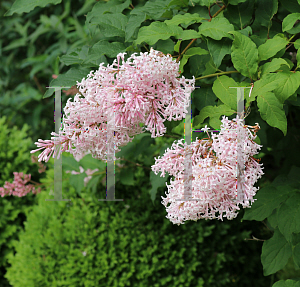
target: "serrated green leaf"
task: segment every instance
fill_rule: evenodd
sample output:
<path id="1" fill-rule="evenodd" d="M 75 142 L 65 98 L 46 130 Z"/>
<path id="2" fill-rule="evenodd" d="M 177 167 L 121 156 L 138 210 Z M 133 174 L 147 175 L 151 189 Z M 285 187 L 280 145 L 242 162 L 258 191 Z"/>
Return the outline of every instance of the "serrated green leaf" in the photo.
<path id="1" fill-rule="evenodd" d="M 110 58 L 116 58 L 116 56 L 120 53 L 124 52 L 126 50 L 126 46 L 123 43 L 119 42 L 112 42 L 110 43 L 106 41 L 99 41 L 93 45 L 83 63 L 84 64 L 100 58 L 102 55 L 106 55 Z"/>
<path id="2" fill-rule="evenodd" d="M 152 170 L 150 173 L 150 181 L 152 186 L 150 191 L 149 192 L 149 193 L 151 197 L 152 202 L 154 203 L 156 197 L 157 189 L 160 187 L 166 186 L 166 183 L 169 176 L 170 175 L 166 172 L 164 177 L 160 177 L 159 174 L 157 176 Z"/>
<path id="3" fill-rule="evenodd" d="M 199 33 L 207 37 L 209 37 L 216 40 L 220 40 L 224 37 L 230 38 L 231 40 L 232 36 L 227 32 L 234 31 L 234 26 L 225 18 L 212 18 L 211 22 L 206 22 L 202 23 L 199 27 Z"/>
<path id="4" fill-rule="evenodd" d="M 271 20 L 276 13 L 277 13 L 278 7 L 278 0 L 261 0 L 257 2 L 257 7 L 255 11 L 255 21 L 259 23 L 259 25 L 266 26 L 264 27 L 269 27 Z"/>
<path id="5" fill-rule="evenodd" d="M 179 39 L 186 40 L 195 39 L 193 38 L 198 38 L 199 36 L 199 34 L 194 30 L 186 30 L 182 31 L 182 32 L 179 37 Z"/>
<path id="6" fill-rule="evenodd" d="M 262 76 L 267 74 L 268 73 L 274 72 L 279 69 L 283 65 L 285 65 L 289 67 L 289 65 L 284 59 L 280 58 L 273 58 L 271 62 L 268 62 L 261 66 L 261 72 Z"/>
<path id="7" fill-rule="evenodd" d="M 206 88 L 202 88 L 202 87 L 200 88 L 195 90 L 192 95 L 192 103 L 195 104 L 196 108 L 200 111 L 206 106 L 214 106 L 217 98 L 213 91 L 211 87 Z"/>
<path id="8" fill-rule="evenodd" d="M 187 62 L 190 57 L 196 55 L 205 55 L 210 53 L 206 50 L 199 47 L 194 47 L 189 49 L 188 49 L 180 61 L 179 71 L 180 70 L 183 74 L 184 70 L 183 67 Z"/>
<path id="9" fill-rule="evenodd" d="M 216 77 L 218 78 L 214 81 L 212 89 L 215 95 L 226 105 L 231 109 L 235 111 L 237 110 L 237 90 L 229 87 L 238 87 L 239 85 L 231 78 L 225 75 L 219 77 Z"/>
<path id="10" fill-rule="evenodd" d="M 286 47 L 287 43 L 288 45 L 288 40 L 280 36 L 277 35 L 272 38 L 273 39 L 268 39 L 265 43 L 259 46 L 258 49 L 259 61 L 267 60 L 275 55 L 281 50 Z"/>
<path id="11" fill-rule="evenodd" d="M 283 234 L 287 241 L 291 242 L 292 238 L 292 232 L 296 233 L 300 232 L 300 220 L 299 222 L 300 214 L 300 193 L 296 193 L 293 195 L 284 202 L 279 209 L 277 215 L 278 227 L 281 233 Z"/>
<path id="12" fill-rule="evenodd" d="M 234 67 L 243 75 L 252 79 L 258 68 L 258 51 L 253 41 L 249 38 L 245 36 L 238 32 L 229 32 L 235 36 L 233 43 L 231 48 L 232 52 L 231 56 Z"/>
<path id="13" fill-rule="evenodd" d="M 261 188 L 254 197 L 256 200 L 249 209 L 246 209 L 242 220 L 252 220 L 261 221 L 268 217 L 272 214 L 273 210 L 277 208 L 280 204 L 286 200 L 292 190 L 289 186 L 277 186 L 273 185 L 267 185 Z"/>
<path id="14" fill-rule="evenodd" d="M 298 39 L 294 42 L 294 46 L 297 51 L 300 47 L 300 39 Z"/>
<path id="15" fill-rule="evenodd" d="M 63 153 L 62 156 L 62 168 L 66 171 L 73 171 L 73 170 L 77 172 L 80 172 L 79 164 L 74 158 L 74 157 L 63 156 L 65 155 Z"/>
<path id="16" fill-rule="evenodd" d="M 300 268 L 300 243 L 299 243 L 296 245 L 295 246 L 293 250 L 293 259 L 298 268 Z M 299 280 L 299 284 L 300 286 L 300 282 Z"/>
<path id="17" fill-rule="evenodd" d="M 108 13 L 108 15 L 111 15 L 117 13 L 122 13 L 124 9 L 128 8 L 131 2 L 130 0 L 126 0 L 125 2 L 122 0 L 109 0 L 111 1 L 103 2 L 99 2 L 94 5 L 91 11 L 87 13 L 86 20 L 86 24 L 88 24 L 92 18 L 101 16 L 102 15 L 106 13 Z"/>
<path id="18" fill-rule="evenodd" d="M 224 15 L 230 22 L 230 23 L 234 24 L 237 29 L 242 33 L 247 32 L 247 37 L 248 35 L 248 29 L 250 30 L 252 35 L 252 30 L 250 26 L 249 25 L 253 14 L 255 1 L 247 1 L 243 3 L 239 3 L 238 5 L 228 5 L 224 11 Z M 244 29 L 242 28 L 247 27 Z"/>
<path id="19" fill-rule="evenodd" d="M 275 90 L 278 86 L 280 84 L 281 80 L 277 74 L 279 73 L 273 74 L 269 73 L 271 74 L 267 74 L 257 81 L 255 81 L 253 90 L 252 91 L 250 99 L 253 101 L 257 95 L 258 96 L 265 94 L 267 92 Z"/>
<path id="20" fill-rule="evenodd" d="M 79 166 L 82 166 L 85 170 L 90 169 L 92 170 L 97 169 L 102 170 L 106 168 L 106 163 L 97 159 L 93 158 L 92 155 L 93 154 L 86 154 L 79 162 Z"/>
<path id="21" fill-rule="evenodd" d="M 133 185 L 135 184 L 134 177 L 134 173 L 132 169 L 125 169 L 127 170 L 122 169 L 120 173 L 120 182 L 125 185 Z"/>
<path id="22" fill-rule="evenodd" d="M 300 13 L 293 13 L 288 15 L 283 19 L 282 26 L 282 31 L 284 32 L 289 30 L 292 29 L 296 21 L 300 19 Z"/>
<path id="23" fill-rule="evenodd" d="M 114 14 L 106 14 L 94 15 L 90 20 L 90 25 L 98 25 L 102 34 L 106 37 L 112 37 L 116 36 L 121 37 L 125 37 L 125 28 L 127 24 L 128 20 L 127 16 L 121 13 L 116 13 Z"/>
<path id="24" fill-rule="evenodd" d="M 77 194 L 81 195 L 80 194 L 84 187 L 84 178 L 87 177 L 86 173 L 84 172 L 79 174 L 74 174 L 70 175 L 70 179 L 69 180 L 70 184 L 74 187 L 77 193 Z"/>
<path id="25" fill-rule="evenodd" d="M 217 41 L 209 38 L 207 38 L 207 46 L 214 62 L 216 67 L 218 68 L 220 66 L 223 59 L 225 55 L 230 54 L 231 54 L 231 40 L 226 38 L 221 41 Z"/>
<path id="26" fill-rule="evenodd" d="M 242 3 L 248 0 L 229 0 L 228 3 L 232 5 L 239 5 L 237 4 Z"/>
<path id="27" fill-rule="evenodd" d="M 281 280 L 274 283 L 275 284 L 271 286 L 273 287 L 300 287 L 300 281 L 298 280 L 286 279 L 288 280 Z"/>
<path id="28" fill-rule="evenodd" d="M 142 14 L 134 14 L 130 15 L 128 22 L 125 28 L 125 42 L 128 42 L 141 25 L 141 23 L 145 21 L 146 19 L 146 14 L 144 13 L 140 13 Z"/>
<path id="29" fill-rule="evenodd" d="M 177 26 L 171 25 L 169 26 L 162 22 L 153 22 L 148 26 L 142 27 L 139 31 L 138 36 L 134 43 L 135 45 L 140 44 L 143 42 L 145 42 L 151 45 L 155 44 L 159 39 L 165 40 L 171 37 L 172 36 L 176 37 L 177 39 L 180 38 L 181 32 L 182 34 L 183 29 Z"/>
<path id="30" fill-rule="evenodd" d="M 235 112 L 229 108 L 229 107 L 225 105 L 221 105 L 219 106 L 207 106 L 205 107 L 201 110 L 199 115 L 194 118 L 193 122 L 193 126 L 196 126 L 204 122 L 204 121 L 208 116 L 210 119 L 209 125 L 218 130 L 220 128 L 221 120 L 218 119 L 223 115 L 228 116 L 230 116 Z"/>
<path id="31" fill-rule="evenodd" d="M 264 241 L 262 248 L 261 260 L 263 266 L 264 276 L 267 276 L 271 274 L 275 273 L 283 268 L 287 263 L 292 254 L 292 249 L 290 245 L 285 238 L 280 232 L 277 227 L 272 237 L 268 240 Z"/>
<path id="32" fill-rule="evenodd" d="M 44 7 L 49 4 L 53 4 L 56 5 L 62 2 L 60 1 L 62 0 L 16 0 L 13 4 L 11 8 L 6 12 L 4 16 L 10 16 L 16 13 L 18 14 L 27 13 L 31 11 L 36 7 L 38 6 L 40 7 Z"/>
<path id="33" fill-rule="evenodd" d="M 76 81 L 80 81 L 88 75 L 90 71 L 90 69 L 85 67 L 77 68 L 72 67 L 67 73 L 58 75 L 57 79 L 52 80 L 49 86 L 50 87 L 70 87 L 76 84 Z M 44 95 L 43 98 L 47 98 L 51 96 L 54 92 L 55 88 L 49 88 Z"/>
<path id="34" fill-rule="evenodd" d="M 192 14 L 188 13 L 184 14 L 178 14 L 174 16 L 171 20 L 165 20 L 164 23 L 166 23 L 168 25 L 185 25 L 187 26 L 196 23 L 200 23 L 201 21 L 202 20 L 206 18 L 201 17 L 196 13 Z"/>
<path id="35" fill-rule="evenodd" d="M 279 72 L 278 71 L 277 76 L 280 80 L 280 82 L 278 86 L 274 91 L 274 92 L 281 103 L 284 103 L 286 99 L 287 99 L 293 94 L 294 94 L 299 87 L 300 85 L 300 73 L 299 71 L 293 72 L 288 71 L 290 72 Z"/>
<path id="36" fill-rule="evenodd" d="M 285 137 L 287 131 L 287 121 L 285 113 L 283 109 L 283 104 L 281 104 L 273 92 L 267 92 L 257 97 L 257 105 L 259 109 L 260 114 L 263 120 L 265 120 L 270 126 L 279 128 L 283 133 Z"/>

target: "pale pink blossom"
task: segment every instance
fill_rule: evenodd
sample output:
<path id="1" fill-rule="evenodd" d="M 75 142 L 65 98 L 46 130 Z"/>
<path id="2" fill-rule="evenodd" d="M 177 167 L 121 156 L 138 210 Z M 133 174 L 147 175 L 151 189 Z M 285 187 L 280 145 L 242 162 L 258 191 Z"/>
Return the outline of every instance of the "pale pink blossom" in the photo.
<path id="1" fill-rule="evenodd" d="M 0 187 L 0 194 L 2 198 L 6 195 L 11 195 L 15 196 L 22 197 L 26 195 L 31 192 L 34 194 L 40 193 L 41 192 L 41 188 L 35 189 L 34 185 L 30 184 L 26 185 L 31 179 L 31 174 L 26 174 L 15 172 L 14 173 L 14 179 L 13 183 L 5 182 L 4 187 Z"/>
<path id="2" fill-rule="evenodd" d="M 259 129 L 258 123 L 255 127 L 243 126 L 241 120 L 237 119 L 230 121 L 223 116 L 221 130 L 219 134 L 214 134 L 209 140 L 198 140 L 198 138 L 188 146 L 182 143 L 183 139 L 172 145 L 171 149 L 167 149 L 166 153 L 162 157 L 155 158 L 156 163 L 152 167 L 153 172 L 156 174 L 161 171 L 161 176 L 165 176 L 165 171 L 174 177 L 167 185 L 168 191 L 162 202 L 166 209 L 168 219 L 175 224 L 183 224 L 187 220 L 197 220 L 202 218 L 209 219 L 218 219 L 223 220 L 223 217 L 230 219 L 236 218 L 240 203 L 245 208 L 250 207 L 250 203 L 254 202 L 253 198 L 258 189 L 253 186 L 259 178 L 263 175 L 262 168 L 262 164 L 258 164 L 253 157 L 261 147 L 253 141 L 256 137 L 255 130 L 253 135 L 250 129 Z M 237 130 L 239 126 L 244 141 L 239 144 L 245 164 L 245 181 L 243 189 L 244 195 L 244 200 L 236 200 L 236 194 L 237 190 L 236 186 L 237 182 L 236 176 L 237 170 Z M 188 179 L 192 181 L 192 192 L 191 199 L 200 199 L 189 201 L 187 200 L 184 188 L 184 155 L 185 150 L 192 152 L 192 173 Z M 177 200 L 182 198 L 182 202 Z"/>
<path id="3" fill-rule="evenodd" d="M 39 161 L 48 161 L 51 155 L 59 157 L 62 152 L 71 152 L 75 157 L 91 152 L 93 157 L 102 160 L 107 160 L 107 142 L 111 150 L 120 151 L 120 147 L 124 146 L 133 140 L 134 135 L 150 130 L 152 138 L 164 135 L 166 131 L 163 121 L 180 120 L 186 116 L 190 95 L 194 88 L 195 78 L 188 80 L 183 77 L 179 78 L 179 64 L 174 61 L 170 54 L 166 55 L 151 48 L 150 52 L 131 55 L 125 62 L 124 57 L 125 53 L 120 53 L 111 65 L 104 66 L 102 62 L 97 71 L 91 71 L 87 77 L 77 84 L 80 93 L 76 94 L 73 102 L 69 98 L 64 109 L 63 129 L 59 134 L 51 133 L 54 137 L 47 141 L 40 140 L 35 143 L 39 148 L 30 153 L 45 149 L 39 156 Z M 62 144 L 57 156 L 55 146 Z M 144 128 L 140 127 L 139 123 L 144 123 Z"/>

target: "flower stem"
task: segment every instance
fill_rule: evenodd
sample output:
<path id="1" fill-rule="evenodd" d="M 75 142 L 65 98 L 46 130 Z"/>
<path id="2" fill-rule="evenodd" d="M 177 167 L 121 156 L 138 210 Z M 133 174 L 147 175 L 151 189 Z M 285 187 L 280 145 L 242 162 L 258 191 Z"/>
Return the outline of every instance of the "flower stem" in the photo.
<path id="1" fill-rule="evenodd" d="M 239 73 L 239 71 L 226 71 L 228 72 L 224 72 L 216 73 L 204 76 L 197 78 L 194 80 L 198 80 L 211 77 L 222 75 L 234 73 Z"/>

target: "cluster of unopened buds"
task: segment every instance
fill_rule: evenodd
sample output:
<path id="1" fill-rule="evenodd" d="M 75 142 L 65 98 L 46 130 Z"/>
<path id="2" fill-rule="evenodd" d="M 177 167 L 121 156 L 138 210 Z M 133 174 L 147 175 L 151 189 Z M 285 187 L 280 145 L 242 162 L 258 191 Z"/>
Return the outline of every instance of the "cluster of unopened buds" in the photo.
<path id="1" fill-rule="evenodd" d="M 156 162 L 152 167 L 153 172 L 156 174 L 161 171 L 161 177 L 165 176 L 165 171 L 175 177 L 175 181 L 171 179 L 171 185 L 167 184 L 168 192 L 162 202 L 166 209 L 168 214 L 166 217 L 172 222 L 179 225 L 188 220 L 209 219 L 218 219 L 223 220 L 223 216 L 233 220 L 237 215 L 236 211 L 240 209 L 239 203 L 245 208 L 255 201 L 253 197 L 259 189 L 254 187 L 255 182 L 263 175 L 262 166 L 254 157 L 262 146 L 254 142 L 259 125 L 253 126 L 245 126 L 240 118 L 235 118 L 231 121 L 223 116 L 221 129 L 219 135 L 213 134 L 211 138 L 193 141 L 190 146 L 180 140 L 172 145 L 171 149 L 167 149 L 166 153 L 161 157 L 155 158 Z M 244 178 L 244 185 L 242 189 L 244 199 L 240 200 L 237 199 L 237 155 L 238 151 L 242 156 L 244 167 L 241 173 Z M 191 152 L 192 168 L 192 172 L 188 178 L 184 176 L 184 172 L 185 168 L 184 163 L 187 152 Z M 192 181 L 192 191 L 187 198 L 184 181 L 187 180 Z M 238 144 L 238 134 L 242 139 Z M 206 126 L 203 130 L 207 132 Z M 250 129 L 253 129 L 253 135 Z"/>
<path id="2" fill-rule="evenodd" d="M 63 123 L 64 127 L 58 134 L 52 132 L 53 137 L 49 140 L 39 140 L 35 143 L 39 148 L 30 152 L 33 153 L 41 149 L 45 149 L 39 156 L 39 161 L 48 161 L 51 156 L 55 157 L 57 152 L 56 145 L 61 145 L 57 158 L 64 152 L 69 152 L 76 156 L 82 156 L 91 151 L 93 157 L 102 160 L 107 160 L 107 150 L 118 152 L 120 147 L 124 146 L 132 141 L 134 135 L 141 133 L 147 130 L 151 132 L 152 138 L 162 136 L 166 131 L 163 121 L 181 120 L 186 115 L 190 95 L 194 88 L 195 78 L 189 80 L 179 76 L 179 63 L 173 60 L 170 54 L 166 55 L 151 48 L 151 52 L 141 53 L 137 56 L 135 52 L 124 62 L 124 53 L 118 54 L 112 65 L 103 66 L 102 62 L 97 71 L 93 71 L 77 85 L 79 92 L 75 95 L 73 103 L 69 98 L 64 109 Z M 123 64 L 119 65 L 122 58 Z"/>

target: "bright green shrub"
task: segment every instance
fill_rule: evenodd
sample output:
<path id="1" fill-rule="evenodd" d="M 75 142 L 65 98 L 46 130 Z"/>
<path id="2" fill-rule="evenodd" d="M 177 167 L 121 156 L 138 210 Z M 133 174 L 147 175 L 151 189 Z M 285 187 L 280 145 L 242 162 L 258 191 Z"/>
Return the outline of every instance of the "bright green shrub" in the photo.
<path id="1" fill-rule="evenodd" d="M 137 176 L 138 172 L 135 173 L 136 185 L 128 186 L 116 183 L 116 198 L 123 198 L 125 202 L 100 202 L 96 199 L 105 197 L 105 189 L 92 196 L 90 192 L 82 192 L 79 197 L 69 182 L 69 174 L 63 172 L 63 198 L 70 198 L 73 202 L 48 202 L 44 199 L 53 198 L 49 194 L 50 189 L 37 195 L 39 202 L 28 216 L 24 231 L 20 236 L 19 242 L 15 241 L 16 254 L 9 259 L 11 266 L 6 275 L 13 287 L 74 286 L 187 286 L 263 286 L 270 280 L 262 275 L 260 259 L 260 247 L 258 242 L 245 242 L 244 238 L 249 238 L 251 231 L 246 231 L 248 223 L 240 223 L 239 219 L 224 222 L 208 221 L 189 222 L 181 226 L 173 225 L 165 218 L 166 214 L 164 207 L 160 204 L 153 205 L 146 191 L 150 186 L 147 175 Z M 40 180 L 44 183 L 53 182 L 53 169 L 46 171 L 47 178 Z M 48 163 L 53 163 L 52 157 Z"/>
<path id="2" fill-rule="evenodd" d="M 12 182 L 14 177 L 12 172 L 22 172 L 26 174 L 37 174 L 37 165 L 31 162 L 30 145 L 33 140 L 26 135 L 29 128 L 25 123 L 21 131 L 14 126 L 12 130 L 8 128 L 5 115 L 4 117 L 0 118 L 0 187 L 3 187 L 5 181 Z M 26 211 L 36 203 L 36 198 L 34 194 L 31 193 L 22 198 L 11 196 L 0 197 L 0 262 L 0 286 L 3 287 L 10 286 L 8 283 L 6 278 L 4 278 L 5 270 L 8 266 L 7 258 L 8 254 L 13 253 L 14 249 L 12 241 L 17 239 L 19 231 L 23 229 L 23 223 L 26 218 Z"/>

